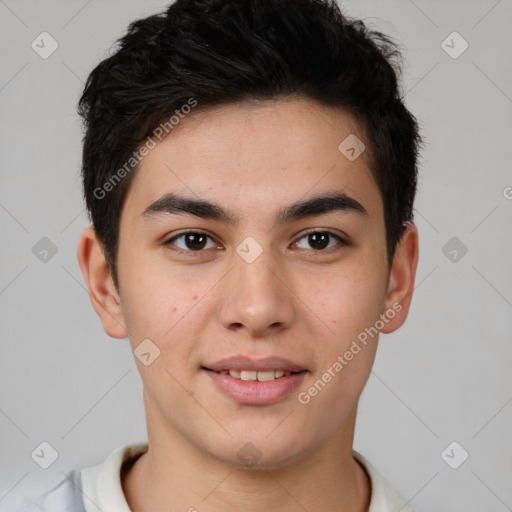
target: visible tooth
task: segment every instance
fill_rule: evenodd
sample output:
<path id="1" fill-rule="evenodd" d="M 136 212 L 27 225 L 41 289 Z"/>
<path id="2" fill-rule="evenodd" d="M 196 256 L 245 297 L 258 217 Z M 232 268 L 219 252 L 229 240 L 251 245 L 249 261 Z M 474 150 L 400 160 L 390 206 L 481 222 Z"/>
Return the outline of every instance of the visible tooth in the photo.
<path id="1" fill-rule="evenodd" d="M 288 376 L 292 374 L 292 372 L 285 372 L 280 370 L 274 371 L 271 370 L 267 371 L 260 371 L 260 372 L 245 370 L 240 371 L 238 370 L 223 370 L 219 372 L 224 375 L 228 374 L 234 378 L 240 379 L 246 381 L 268 381 L 285 376 Z"/>
<path id="2" fill-rule="evenodd" d="M 273 371 L 260 371 L 258 372 L 257 373 L 257 380 L 260 381 L 267 381 L 274 380 L 275 376 L 275 372 Z"/>
<path id="3" fill-rule="evenodd" d="M 257 372 L 255 371 L 241 371 L 240 374 L 241 380 L 248 381 L 256 381 L 257 379 Z"/>

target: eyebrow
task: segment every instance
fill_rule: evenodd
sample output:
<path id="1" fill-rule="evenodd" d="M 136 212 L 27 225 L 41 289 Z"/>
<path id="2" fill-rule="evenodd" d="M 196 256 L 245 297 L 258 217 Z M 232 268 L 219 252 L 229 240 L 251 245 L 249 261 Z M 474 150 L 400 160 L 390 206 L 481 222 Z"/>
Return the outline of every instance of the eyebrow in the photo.
<path id="1" fill-rule="evenodd" d="M 233 225 L 239 221 L 239 217 L 232 211 L 210 201 L 179 195 L 175 193 L 167 193 L 149 205 L 141 214 L 143 218 L 148 220 L 162 214 L 190 214 L 205 219 L 214 220 Z M 310 217 L 322 215 L 337 211 L 357 213 L 364 216 L 368 216 L 368 212 L 360 202 L 342 191 L 330 191 L 292 204 L 278 211 L 275 220 L 276 224 L 281 224 Z"/>

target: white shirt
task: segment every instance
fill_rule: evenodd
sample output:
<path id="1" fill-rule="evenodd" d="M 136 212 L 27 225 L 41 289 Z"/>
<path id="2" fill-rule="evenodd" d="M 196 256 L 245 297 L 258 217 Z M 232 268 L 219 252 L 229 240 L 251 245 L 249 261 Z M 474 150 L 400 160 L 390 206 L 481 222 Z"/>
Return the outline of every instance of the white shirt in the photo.
<path id="1" fill-rule="evenodd" d="M 28 508 L 23 509 L 23 512 L 99 512 L 131 512 L 123 493 L 120 473 L 123 462 L 146 451 L 148 444 L 144 443 L 134 443 L 121 446 L 115 449 L 102 464 L 73 472 L 56 487 Z M 368 512 L 413 512 L 403 499 L 397 494 L 364 457 L 354 450 L 352 455 L 366 469 L 371 481 L 372 491 L 371 500 Z"/>

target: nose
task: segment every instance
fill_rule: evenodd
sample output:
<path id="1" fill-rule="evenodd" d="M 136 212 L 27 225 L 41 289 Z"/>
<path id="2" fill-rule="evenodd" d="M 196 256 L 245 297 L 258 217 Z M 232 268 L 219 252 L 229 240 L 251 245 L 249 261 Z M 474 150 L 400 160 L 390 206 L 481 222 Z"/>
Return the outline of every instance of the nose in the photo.
<path id="1" fill-rule="evenodd" d="M 256 260 L 250 263 L 246 261 L 237 254 L 233 254 L 233 267 L 222 283 L 221 298 L 218 304 L 217 314 L 223 326 L 231 331 L 246 331 L 251 338 L 262 337 L 274 334 L 287 328 L 293 323 L 295 315 L 294 296 L 286 277 L 269 252 L 264 251 Z"/>

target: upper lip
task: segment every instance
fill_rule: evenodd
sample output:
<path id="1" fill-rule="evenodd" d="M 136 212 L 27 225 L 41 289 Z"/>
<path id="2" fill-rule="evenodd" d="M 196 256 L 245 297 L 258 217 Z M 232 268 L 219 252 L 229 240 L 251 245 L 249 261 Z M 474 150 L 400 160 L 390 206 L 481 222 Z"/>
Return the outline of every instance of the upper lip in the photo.
<path id="1" fill-rule="evenodd" d="M 218 372 L 224 370 L 236 370 L 240 371 L 244 370 L 253 371 L 275 371 L 279 370 L 289 372 L 297 372 L 304 371 L 305 368 L 291 360 L 279 357 L 269 357 L 256 359 L 240 355 L 223 359 L 209 364 L 205 364 L 204 368 Z"/>

